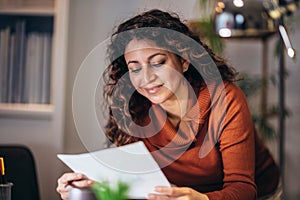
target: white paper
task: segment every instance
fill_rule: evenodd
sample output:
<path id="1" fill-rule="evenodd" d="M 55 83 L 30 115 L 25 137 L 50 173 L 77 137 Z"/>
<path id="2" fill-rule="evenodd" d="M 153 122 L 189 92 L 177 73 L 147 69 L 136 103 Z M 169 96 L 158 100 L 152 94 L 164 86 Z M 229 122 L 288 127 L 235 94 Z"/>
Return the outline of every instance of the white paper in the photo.
<path id="1" fill-rule="evenodd" d="M 88 178 L 99 182 L 106 181 L 113 183 L 120 181 L 128 183 L 130 187 L 129 198 L 136 199 L 146 198 L 148 193 L 154 193 L 154 186 L 170 186 L 170 184 L 145 146 L 143 142 L 137 142 L 135 143 L 115 148 L 111 148 L 89 153 L 72 155 L 60 154 L 57 155 L 63 162 L 75 172 L 79 172 L 85 174 Z"/>

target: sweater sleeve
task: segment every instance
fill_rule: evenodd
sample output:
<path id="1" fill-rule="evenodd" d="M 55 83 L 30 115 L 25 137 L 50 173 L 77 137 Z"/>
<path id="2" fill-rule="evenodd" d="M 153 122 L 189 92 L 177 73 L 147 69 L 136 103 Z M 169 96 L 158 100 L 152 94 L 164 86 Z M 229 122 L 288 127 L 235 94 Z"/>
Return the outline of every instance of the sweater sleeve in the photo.
<path id="1" fill-rule="evenodd" d="M 217 139 L 222 160 L 224 177 L 223 178 L 223 188 L 220 190 L 207 193 L 206 194 L 210 200 L 220 199 L 225 200 L 251 200 L 256 199 L 256 188 L 254 180 L 255 166 L 255 147 L 253 127 L 251 116 L 248 107 L 246 99 L 240 88 L 231 83 L 229 84 L 225 84 L 225 88 L 226 94 L 224 98 L 220 97 L 215 101 L 212 109 L 212 113 L 214 112 L 218 113 L 218 116 L 223 116 L 216 119 L 213 114 L 210 117 L 210 129 L 219 129 L 212 131 L 220 133 Z M 226 109 L 223 108 L 225 104 Z"/>

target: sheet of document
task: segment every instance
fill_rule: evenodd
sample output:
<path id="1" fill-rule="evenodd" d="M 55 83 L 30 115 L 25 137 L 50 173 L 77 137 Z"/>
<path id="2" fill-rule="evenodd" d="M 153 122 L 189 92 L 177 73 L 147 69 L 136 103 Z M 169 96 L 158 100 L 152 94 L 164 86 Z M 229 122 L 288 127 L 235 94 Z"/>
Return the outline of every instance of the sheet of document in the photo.
<path id="1" fill-rule="evenodd" d="M 57 154 L 58 158 L 61 160 L 70 168 L 75 172 L 79 172 L 84 174 L 89 178 L 98 182 L 107 181 L 113 184 L 119 181 L 127 182 L 130 186 L 129 197 L 133 199 L 141 199 L 146 198 L 147 194 L 154 193 L 154 186 L 170 186 L 170 184 L 156 162 L 153 158 L 143 142 L 136 142 L 136 143 L 114 148 L 109 148 L 89 153 L 79 154 Z"/>

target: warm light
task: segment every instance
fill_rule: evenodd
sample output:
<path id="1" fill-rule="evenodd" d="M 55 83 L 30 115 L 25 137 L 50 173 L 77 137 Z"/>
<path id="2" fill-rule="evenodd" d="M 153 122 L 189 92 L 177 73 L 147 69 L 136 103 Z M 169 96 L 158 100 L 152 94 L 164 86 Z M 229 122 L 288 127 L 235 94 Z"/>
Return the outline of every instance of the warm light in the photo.
<path id="1" fill-rule="evenodd" d="M 225 4 L 222 2 L 218 2 L 216 7 L 215 10 L 217 13 L 222 13 L 224 8 L 225 8 Z"/>
<path id="2" fill-rule="evenodd" d="M 287 9 L 292 12 L 295 12 L 297 9 L 297 5 L 295 4 L 291 4 L 287 6 Z"/>
<path id="3" fill-rule="evenodd" d="M 222 13 L 223 11 L 223 9 L 219 7 L 216 7 L 215 10 L 217 13 Z"/>
<path id="4" fill-rule="evenodd" d="M 219 35 L 222 37 L 231 37 L 231 30 L 228 28 L 221 28 L 219 31 Z"/>
<path id="5" fill-rule="evenodd" d="M 278 10 L 271 10 L 270 12 L 269 10 L 269 14 L 273 19 L 277 19 L 281 16 L 281 12 Z"/>
<path id="6" fill-rule="evenodd" d="M 225 6 L 224 2 L 219 2 L 217 3 L 218 7 L 219 7 L 223 9 L 225 8 Z"/>
<path id="7" fill-rule="evenodd" d="M 233 4 L 237 7 L 243 7 L 244 5 L 244 1 L 242 0 L 233 0 Z"/>

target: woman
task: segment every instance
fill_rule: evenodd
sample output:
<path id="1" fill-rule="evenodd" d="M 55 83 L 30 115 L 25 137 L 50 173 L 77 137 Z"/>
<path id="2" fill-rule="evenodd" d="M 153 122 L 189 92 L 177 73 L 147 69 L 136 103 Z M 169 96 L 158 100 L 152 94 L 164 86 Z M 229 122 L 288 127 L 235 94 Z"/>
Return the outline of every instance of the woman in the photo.
<path id="1" fill-rule="evenodd" d="M 175 15 L 158 10 L 151 10 L 134 17 L 121 24 L 113 35 L 108 51 L 110 64 L 104 75 L 106 82 L 104 93 L 110 116 L 106 129 L 107 138 L 114 144 L 118 146 L 138 141 L 143 141 L 162 169 L 168 179 L 175 187 L 155 187 L 157 194 L 149 194 L 148 199 L 256 199 L 272 193 L 276 190 L 279 178 L 278 169 L 269 152 L 257 136 L 251 119 L 246 100 L 241 90 L 232 82 L 236 80 L 236 73 L 233 68 L 229 67 L 222 58 L 218 57 Z M 58 181 L 57 190 L 63 199 L 67 199 L 69 187 L 87 187 L 94 183 L 82 174 L 74 173 L 66 173 Z"/>

